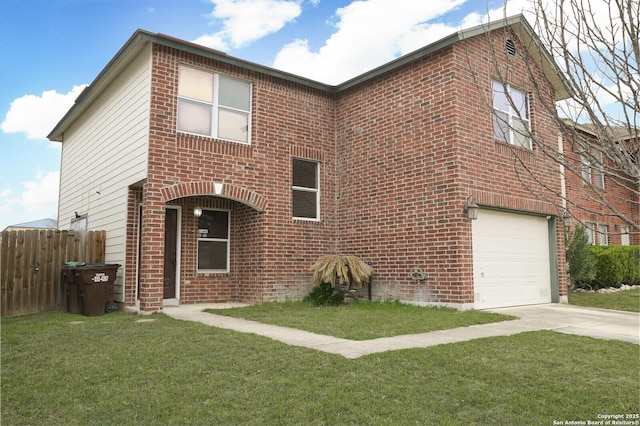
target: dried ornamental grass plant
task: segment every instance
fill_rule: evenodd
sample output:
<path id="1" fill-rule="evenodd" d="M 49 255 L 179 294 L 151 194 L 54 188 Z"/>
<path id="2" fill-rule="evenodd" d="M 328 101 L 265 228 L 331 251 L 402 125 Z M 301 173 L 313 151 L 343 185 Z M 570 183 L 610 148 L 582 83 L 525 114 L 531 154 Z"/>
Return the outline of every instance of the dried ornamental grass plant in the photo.
<path id="1" fill-rule="evenodd" d="M 369 279 L 374 272 L 373 268 L 364 262 L 356 256 L 340 255 L 326 255 L 319 258 L 310 269 L 314 272 L 314 284 L 319 285 L 324 282 L 331 284 L 332 288 L 339 286 L 345 286 L 349 287 L 353 286 L 358 288 L 369 281 Z"/>

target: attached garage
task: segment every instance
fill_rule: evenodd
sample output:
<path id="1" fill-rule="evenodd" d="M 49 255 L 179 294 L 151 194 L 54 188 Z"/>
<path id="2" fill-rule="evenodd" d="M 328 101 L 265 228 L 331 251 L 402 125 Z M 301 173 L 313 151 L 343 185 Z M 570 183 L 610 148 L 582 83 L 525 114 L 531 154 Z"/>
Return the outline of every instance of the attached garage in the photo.
<path id="1" fill-rule="evenodd" d="M 545 303 L 551 302 L 551 260 L 550 241 L 548 220 L 544 217 L 491 210 L 481 209 L 477 218 L 472 224 L 475 309 L 481 309 Z"/>

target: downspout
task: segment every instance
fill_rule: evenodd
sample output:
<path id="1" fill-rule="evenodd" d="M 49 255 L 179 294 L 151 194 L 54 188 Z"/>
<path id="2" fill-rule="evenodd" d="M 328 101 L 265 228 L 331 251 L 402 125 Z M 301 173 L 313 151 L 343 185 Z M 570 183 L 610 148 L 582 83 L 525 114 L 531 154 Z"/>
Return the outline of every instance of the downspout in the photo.
<path id="1" fill-rule="evenodd" d="M 334 246 L 334 254 L 340 254 L 340 204 L 341 200 L 340 193 L 341 188 L 340 185 L 340 169 L 339 154 L 337 120 L 337 111 L 338 91 L 334 92 L 332 97 L 333 117 L 334 139 L 334 160 L 335 174 L 334 172 L 335 179 L 334 183 L 335 199 L 335 216 L 339 219 L 336 224 Z"/>
<path id="2" fill-rule="evenodd" d="M 559 155 L 561 160 L 559 165 L 560 171 L 561 194 L 562 212 L 564 215 L 567 211 L 567 206 L 566 181 L 564 164 L 563 141 L 562 133 L 558 133 L 558 149 Z"/>
<path id="3" fill-rule="evenodd" d="M 562 208 L 561 217 L 557 218 L 563 222 L 563 237 L 566 243 L 567 236 L 566 235 L 567 229 L 565 221 L 569 214 L 567 208 L 566 177 L 564 164 L 563 139 L 562 133 L 559 131 L 558 138 L 558 149 L 560 161 L 559 167 L 561 188 L 561 202 Z M 568 303 L 568 296 L 560 296 L 560 278 L 557 274 L 555 280 L 552 273 L 552 302 L 557 303 Z M 557 240 L 555 245 L 555 248 L 550 246 L 551 251 L 555 250 L 555 259 L 556 259 L 554 268 L 558 275 L 558 263 Z M 551 235 L 556 234 L 557 228 L 554 223 Z M 565 263 L 562 267 L 566 269 L 566 258 Z M 567 270 L 567 280 L 569 279 Z"/>

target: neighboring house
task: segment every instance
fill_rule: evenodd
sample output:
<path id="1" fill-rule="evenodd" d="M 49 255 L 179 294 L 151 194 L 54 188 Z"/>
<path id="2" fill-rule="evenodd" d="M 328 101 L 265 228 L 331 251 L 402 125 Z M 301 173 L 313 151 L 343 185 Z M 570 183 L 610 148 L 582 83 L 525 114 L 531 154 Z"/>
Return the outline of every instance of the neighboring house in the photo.
<path id="1" fill-rule="evenodd" d="M 52 229 L 57 229 L 57 220 L 55 219 L 45 218 L 47 219 L 43 219 L 12 225 L 8 226 L 3 230 L 8 231 L 29 230 Z"/>
<path id="2" fill-rule="evenodd" d="M 116 284 L 119 301 L 153 312 L 167 303 L 228 302 L 256 302 L 302 298 L 312 287 L 310 267 L 323 254 L 339 253 L 359 256 L 375 268 L 371 289 L 373 297 L 467 309 L 567 301 L 563 225 L 559 218 L 560 195 L 538 196 L 529 189 L 542 182 L 556 194 L 561 194 L 558 164 L 546 162 L 531 140 L 502 127 L 496 116 L 548 140 L 557 140 L 558 128 L 539 103 L 529 101 L 532 86 L 521 53 L 527 45 L 528 53 L 539 59 L 538 88 L 551 102 L 569 96 L 549 55 L 536 47 L 536 35 L 521 15 L 456 33 L 335 87 L 238 59 L 214 50 L 163 35 L 138 30 L 85 91 L 48 137 L 62 143 L 59 219 L 62 227 L 81 217 L 87 229 L 107 230 L 106 262 L 123 264 Z M 497 61 L 511 70 L 506 86 L 498 83 L 489 47 L 495 48 Z M 504 102 L 504 88 L 520 101 L 521 116 Z M 468 217 L 475 204 L 480 206 L 477 221 Z"/>
<path id="3" fill-rule="evenodd" d="M 596 149 L 597 143 L 597 134 L 591 125 L 578 124 L 567 121 L 574 130 L 573 134 L 564 139 L 563 153 L 571 164 L 565 172 L 566 182 L 567 209 L 572 217 L 571 226 L 584 226 L 591 243 L 597 245 L 640 245 L 640 232 L 621 217 L 626 218 L 633 223 L 640 223 L 640 183 L 624 172 L 601 150 Z M 609 129 L 611 139 L 626 142 L 630 142 L 628 129 Z M 630 146 L 638 146 L 635 139 Z M 629 161 L 637 161 L 636 157 Z"/>

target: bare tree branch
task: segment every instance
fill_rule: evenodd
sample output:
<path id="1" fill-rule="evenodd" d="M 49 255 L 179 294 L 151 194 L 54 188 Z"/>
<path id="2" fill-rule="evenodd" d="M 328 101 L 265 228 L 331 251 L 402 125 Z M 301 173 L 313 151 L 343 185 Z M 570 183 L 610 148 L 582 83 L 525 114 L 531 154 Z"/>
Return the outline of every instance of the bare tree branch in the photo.
<path id="1" fill-rule="evenodd" d="M 494 136 L 513 135 L 504 139 L 509 143 L 515 158 L 514 169 L 522 185 L 539 199 L 557 204 L 559 208 L 571 210 L 577 216 L 594 215 L 619 218 L 633 229 L 640 231 L 639 209 L 640 197 L 640 35 L 640 3 L 636 0 L 530 0 L 536 16 L 532 26 L 539 39 L 528 40 L 517 28 L 509 28 L 512 37 L 525 47 L 519 51 L 527 67 L 527 92 L 531 102 L 541 106 L 555 122 L 569 150 L 556 142 L 540 136 L 528 115 L 528 105 L 523 106 L 520 93 L 510 88 L 511 65 L 498 58 L 504 37 L 487 32 L 491 55 L 492 74 L 502 85 L 502 89 L 494 89 L 493 99 L 486 94 L 486 81 L 478 81 L 470 59 L 468 63 L 472 77 L 487 105 L 494 109 Z M 570 198 L 556 188 L 545 184 L 537 169 L 521 159 L 522 149 L 515 143 L 523 140 L 531 141 L 521 146 L 534 150 L 538 161 L 547 164 L 546 170 L 562 170 L 563 177 L 583 184 L 571 190 L 579 194 L 579 201 Z M 557 65 L 570 98 L 558 101 L 548 93 L 547 84 L 540 84 L 541 71 L 545 65 L 539 56 L 530 54 L 536 49 L 544 49 Z M 495 105 L 495 93 L 506 98 L 512 115 L 504 115 Z"/>

